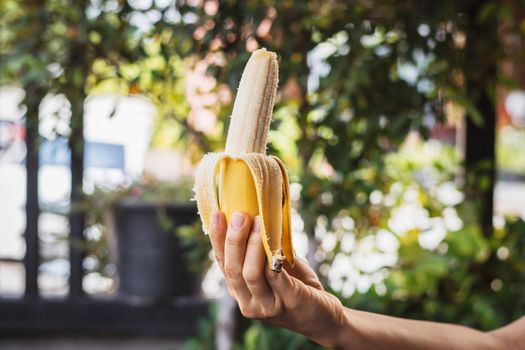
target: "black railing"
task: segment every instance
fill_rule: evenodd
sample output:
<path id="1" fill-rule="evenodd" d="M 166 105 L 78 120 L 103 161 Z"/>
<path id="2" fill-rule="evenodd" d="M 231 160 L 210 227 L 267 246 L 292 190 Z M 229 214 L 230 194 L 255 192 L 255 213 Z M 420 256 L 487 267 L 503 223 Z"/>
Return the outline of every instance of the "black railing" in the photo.
<path id="1" fill-rule="evenodd" d="M 39 160 L 39 151 L 37 142 L 39 130 L 38 112 L 34 111 L 36 118 L 27 118 L 26 127 L 26 210 L 26 227 L 25 234 L 26 252 L 24 261 L 25 269 L 25 295 L 27 298 L 38 297 L 39 242 L 38 234 L 39 230 L 39 217 L 40 213 L 38 192 Z"/>
<path id="2" fill-rule="evenodd" d="M 27 179 L 26 220 L 25 240 L 26 252 L 23 262 L 25 267 L 25 292 L 22 298 L 0 298 L 0 335 L 57 334 L 71 334 L 144 335 L 173 336 L 181 337 L 195 334 L 197 320 L 207 314 L 207 302 L 199 296 L 181 297 L 168 301 L 158 302 L 136 302 L 120 295 L 110 296 L 103 298 L 85 295 L 82 285 L 84 272 L 82 266 L 84 254 L 77 244 L 71 245 L 69 259 L 70 264 L 69 293 L 67 298 L 50 298 L 41 296 L 38 283 L 38 277 L 40 261 L 39 246 L 39 222 L 40 212 L 38 192 L 39 165 L 38 118 L 27 118 L 26 127 L 26 145 L 27 149 L 26 164 Z M 72 150 L 71 173 L 71 194 L 70 203 L 74 203 L 80 198 L 83 179 L 83 156 Z M 83 239 L 84 225 L 84 214 L 76 212 L 70 215 L 70 241 L 77 241 Z M 20 263 L 18 259 L 4 258 L 0 261 Z"/>

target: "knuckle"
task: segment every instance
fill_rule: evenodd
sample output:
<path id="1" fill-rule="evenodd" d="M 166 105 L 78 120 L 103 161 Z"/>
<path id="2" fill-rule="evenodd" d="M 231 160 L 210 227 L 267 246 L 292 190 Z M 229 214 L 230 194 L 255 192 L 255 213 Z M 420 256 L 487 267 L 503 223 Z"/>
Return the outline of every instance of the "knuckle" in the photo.
<path id="1" fill-rule="evenodd" d="M 278 315 L 274 307 L 270 308 L 266 307 L 261 310 L 261 316 L 260 318 L 264 319 L 268 319 L 273 318 Z"/>
<path id="2" fill-rule="evenodd" d="M 257 318 L 258 315 L 252 307 L 245 305 L 241 305 L 240 303 L 239 307 L 242 315 L 246 318 L 252 319 Z"/>
<path id="3" fill-rule="evenodd" d="M 242 276 L 242 274 L 240 270 L 236 267 L 234 266 L 228 265 L 226 266 L 225 267 L 225 272 L 227 277 L 231 280 L 239 280 Z"/>
<path id="4" fill-rule="evenodd" d="M 259 274 L 257 270 L 250 268 L 248 269 L 244 269 L 242 273 L 243 277 L 243 278 L 247 284 L 254 284 L 258 283 L 261 279 L 261 274 Z"/>

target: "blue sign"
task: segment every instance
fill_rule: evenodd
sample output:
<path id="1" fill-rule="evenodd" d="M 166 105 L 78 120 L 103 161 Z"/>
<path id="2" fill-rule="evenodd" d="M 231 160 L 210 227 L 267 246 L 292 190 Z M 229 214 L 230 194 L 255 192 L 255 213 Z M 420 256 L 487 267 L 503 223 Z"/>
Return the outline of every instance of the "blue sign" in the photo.
<path id="1" fill-rule="evenodd" d="M 125 170 L 124 145 L 93 142 L 85 142 L 84 164 L 85 168 L 91 167 L 96 168 L 116 169 Z M 42 143 L 40 147 L 40 165 L 70 166 L 70 150 L 67 139 L 63 137 L 59 137 L 53 140 L 47 140 Z"/>

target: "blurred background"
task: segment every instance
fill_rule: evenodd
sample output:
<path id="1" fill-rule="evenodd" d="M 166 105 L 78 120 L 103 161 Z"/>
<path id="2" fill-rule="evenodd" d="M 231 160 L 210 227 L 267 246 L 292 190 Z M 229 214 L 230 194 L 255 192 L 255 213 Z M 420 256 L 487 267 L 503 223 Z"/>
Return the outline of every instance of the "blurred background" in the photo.
<path id="1" fill-rule="evenodd" d="M 191 190 L 193 169 L 204 153 L 222 149 L 238 82 L 251 52 L 262 46 L 279 54 L 280 80 L 268 150 L 286 162 L 292 183 L 294 244 L 298 255 L 309 259 L 326 287 L 350 307 L 404 317 L 458 323 L 489 331 L 525 314 L 525 3 L 521 0 L 489 1 L 351 1 L 77 0 L 0 0 L 0 348 L 14 349 L 320 349 L 302 336 L 242 318 L 227 293 L 198 220 Z"/>

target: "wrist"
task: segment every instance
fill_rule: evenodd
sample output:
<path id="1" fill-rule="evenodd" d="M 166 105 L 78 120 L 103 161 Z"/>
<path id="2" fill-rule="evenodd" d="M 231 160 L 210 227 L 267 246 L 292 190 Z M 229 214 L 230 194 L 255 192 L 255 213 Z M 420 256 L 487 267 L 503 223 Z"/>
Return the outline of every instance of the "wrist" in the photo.
<path id="1" fill-rule="evenodd" d="M 316 331 L 314 337 L 310 337 L 310 339 L 323 346 L 330 349 L 349 349 L 348 344 L 350 344 L 349 334 L 351 331 L 351 324 L 349 315 L 346 308 L 342 304 L 336 297 L 326 292 L 322 292 L 327 295 L 331 302 L 329 322 L 322 322 L 322 325 Z"/>
<path id="2" fill-rule="evenodd" d="M 337 330 L 333 336 L 333 340 L 329 347 L 335 350 L 345 350 L 350 349 L 350 346 L 353 342 L 351 338 L 355 331 L 352 324 L 350 314 L 350 310 L 342 306 L 342 311 L 338 318 L 337 325 L 338 326 L 333 329 Z"/>
<path id="3" fill-rule="evenodd" d="M 334 337 L 334 343 L 330 348 L 334 350 L 342 350 L 365 349 L 370 347 L 369 339 L 371 335 L 366 332 L 368 321 L 363 315 L 362 312 L 348 308 L 343 307 L 343 315 L 340 321 L 340 326 L 337 328 L 338 332 Z"/>

